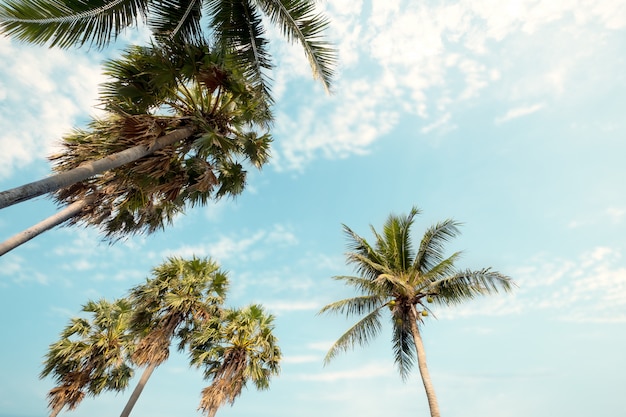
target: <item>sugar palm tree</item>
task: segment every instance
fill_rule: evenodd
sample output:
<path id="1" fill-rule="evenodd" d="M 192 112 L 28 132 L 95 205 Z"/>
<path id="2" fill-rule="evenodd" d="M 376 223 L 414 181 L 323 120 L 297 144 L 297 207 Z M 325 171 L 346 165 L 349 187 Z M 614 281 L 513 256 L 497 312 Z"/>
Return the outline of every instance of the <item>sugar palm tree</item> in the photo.
<path id="1" fill-rule="evenodd" d="M 189 260 L 173 257 L 153 269 L 151 278 L 147 279 L 145 283 L 135 287 L 131 291 L 129 297 L 134 313 L 131 319 L 131 327 L 138 338 L 138 342 L 132 357 L 132 362 L 138 366 L 145 366 L 144 372 L 121 415 L 125 417 L 129 415 L 152 372 L 169 357 L 170 346 L 174 338 L 179 337 L 179 348 L 184 347 L 191 330 L 201 322 L 207 322 L 221 316 L 221 308 L 228 286 L 227 276 L 216 263 L 208 259 L 193 258 Z"/>
<path id="2" fill-rule="evenodd" d="M 413 247 L 410 230 L 418 210 L 415 206 L 407 216 L 390 215 L 385 223 L 381 234 L 371 227 L 375 240 L 373 246 L 344 224 L 344 230 L 348 237 L 350 251 L 346 254 L 347 262 L 355 267 L 358 276 L 339 276 L 334 278 L 355 288 L 361 295 L 332 303 L 324 307 L 321 312 L 339 313 L 348 316 L 365 315 L 336 341 L 325 357 L 325 363 L 331 361 L 336 355 L 357 345 L 365 345 L 382 330 L 381 314 L 389 309 L 392 317 L 394 359 L 402 378 L 406 380 L 416 358 L 432 417 L 440 417 L 438 402 L 428 370 L 420 328 L 429 312 L 428 303 L 446 306 L 468 301 L 476 296 L 502 291 L 509 291 L 514 285 L 510 278 L 488 268 L 477 270 L 457 270 L 454 264 L 460 253 L 445 257 L 444 244 L 459 234 L 458 223 L 452 220 L 445 220 L 427 229 L 416 252 Z"/>
<path id="3" fill-rule="evenodd" d="M 88 2 L 76 0 L 9 0 L 0 5 L 0 28 L 5 34 L 27 42 L 63 47 L 90 45 L 104 47 L 127 28 L 146 22 L 155 36 L 170 40 L 193 42 L 210 34 L 214 41 L 234 53 L 233 60 L 251 76 L 256 87 L 269 93 L 268 80 L 265 72 L 273 66 L 268 50 L 263 17 L 279 29 L 288 41 L 300 43 L 315 75 L 328 90 L 336 59 L 336 53 L 325 40 L 323 33 L 328 25 L 327 19 L 316 11 L 315 1 L 309 0 L 93 0 Z"/>
<path id="4" fill-rule="evenodd" d="M 46 185 L 34 194 L 29 184 L 0 194 L 0 203 L 11 204 L 53 190 L 60 185 L 66 186 L 55 192 L 57 202 L 68 206 L 64 212 L 19 234 L 0 245 L 0 255 L 46 230 L 63 222 L 88 224 L 101 228 L 106 238 L 113 239 L 133 233 L 150 233 L 163 228 L 188 205 L 204 204 L 228 196 L 234 196 L 244 191 L 246 176 L 245 163 L 260 169 L 268 160 L 271 137 L 267 131 L 272 119 L 267 102 L 250 88 L 241 74 L 235 69 L 229 69 L 218 52 L 211 53 L 207 45 L 170 45 L 130 48 L 123 57 L 106 63 L 106 74 L 112 79 L 102 88 L 102 103 L 108 114 L 105 118 L 92 121 L 87 130 L 77 130 L 63 139 L 63 152 L 51 157 L 59 174 L 37 182 Z M 143 157 L 133 162 L 119 157 L 130 150 L 138 150 Z M 99 169 L 93 168 L 91 161 L 112 161 Z M 59 177 L 67 178 L 65 182 L 59 181 Z"/>
<path id="5" fill-rule="evenodd" d="M 276 338 L 273 334 L 273 316 L 265 313 L 260 305 L 251 305 L 245 308 L 228 310 L 218 322 L 208 322 L 193 334 L 190 340 L 191 363 L 204 368 L 204 377 L 211 380 L 211 385 L 203 389 L 199 408 L 210 417 L 214 417 L 218 409 L 227 402 L 232 405 L 248 382 L 252 382 L 256 388 L 261 390 L 269 388 L 270 377 L 278 374 L 281 355 Z"/>
<path id="6" fill-rule="evenodd" d="M 194 161 L 218 158 L 210 166 L 215 170 L 221 168 L 226 183 L 236 183 L 239 166 L 236 160 L 238 155 L 248 159 L 253 165 L 259 167 L 266 162 L 271 139 L 267 133 L 259 134 L 259 130 L 268 130 L 272 117 L 267 100 L 252 89 L 246 79 L 237 69 L 228 66 L 225 53 L 203 44 L 156 44 L 149 47 L 130 47 L 121 58 L 105 63 L 105 74 L 113 79 L 102 86 L 101 101 L 106 111 L 106 117 L 90 122 L 88 130 L 77 130 L 63 139 L 64 152 L 52 157 L 57 175 L 0 193 L 0 208 L 73 185 L 108 171 L 142 159 L 143 165 L 134 169 L 139 173 L 143 173 L 145 178 L 161 176 L 148 168 L 160 167 L 158 174 L 177 166 L 163 166 L 172 158 L 178 157 L 178 164 L 186 163 L 199 171 Z"/>
<path id="7" fill-rule="evenodd" d="M 56 416 L 63 408 L 74 409 L 86 395 L 97 395 L 106 390 L 120 391 L 126 388 L 133 372 L 128 360 L 134 348 L 133 338 L 127 330 L 131 313 L 131 307 L 127 300 L 121 299 L 111 303 L 105 300 L 90 301 L 82 307 L 82 311 L 91 315 L 90 319 L 74 317 L 61 334 L 61 339 L 50 346 L 41 376 L 42 378 L 52 375 L 57 385 L 48 394 L 51 417 Z"/>

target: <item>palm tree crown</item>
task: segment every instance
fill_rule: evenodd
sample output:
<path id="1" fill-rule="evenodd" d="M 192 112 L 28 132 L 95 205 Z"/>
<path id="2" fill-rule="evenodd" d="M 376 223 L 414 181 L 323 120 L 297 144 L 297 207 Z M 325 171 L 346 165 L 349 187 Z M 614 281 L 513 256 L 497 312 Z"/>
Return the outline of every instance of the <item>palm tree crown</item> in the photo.
<path id="1" fill-rule="evenodd" d="M 272 334 L 274 317 L 265 313 L 260 305 L 251 305 L 245 308 L 227 310 L 219 320 L 203 326 L 191 339 L 190 346 L 192 364 L 205 367 L 205 378 L 212 380 L 211 385 L 203 390 L 200 407 L 209 417 L 213 417 L 220 406 L 227 402 L 232 405 L 248 382 L 252 382 L 257 389 L 262 390 L 269 388 L 270 377 L 278 374 L 281 354 L 276 337 Z"/>
<path id="2" fill-rule="evenodd" d="M 51 157 L 56 172 L 66 172 L 83 164 L 141 144 L 148 146 L 162 135 L 187 130 L 185 138 L 131 164 L 101 173 L 57 192 L 56 199 L 65 205 L 90 198 L 91 203 L 71 219 L 71 223 L 81 222 L 99 227 L 108 238 L 115 239 L 128 234 L 160 230 L 188 205 L 202 204 L 227 196 L 235 196 L 243 191 L 246 179 L 245 161 L 259 169 L 269 158 L 270 134 L 257 131 L 268 129 L 272 119 L 268 103 L 246 85 L 245 79 L 236 69 L 228 68 L 221 54 L 211 52 L 207 45 L 181 45 L 171 44 L 148 47 L 131 47 L 121 58 L 105 63 L 106 73 L 112 79 L 102 87 L 102 104 L 108 112 L 105 118 L 92 121 L 88 130 L 78 130 L 64 138 L 62 152 Z"/>
<path id="3" fill-rule="evenodd" d="M 429 303 L 446 306 L 464 302 L 476 296 L 500 291 L 510 291 L 513 285 L 510 278 L 488 268 L 475 271 L 456 269 L 454 264 L 461 252 L 457 252 L 447 257 L 444 251 L 444 244 L 459 234 L 459 223 L 452 220 L 442 221 L 427 229 L 416 251 L 413 246 L 410 231 L 414 218 L 420 211 L 414 207 L 407 216 L 390 215 L 385 223 L 381 234 L 371 227 L 376 242 L 372 245 L 344 224 L 344 230 L 348 237 L 350 251 L 346 254 L 347 262 L 355 267 L 358 276 L 339 276 L 335 278 L 354 288 L 363 295 L 331 303 L 320 311 L 344 314 L 348 316 L 365 315 L 336 341 L 325 357 L 326 364 L 339 353 L 358 345 L 365 345 L 382 331 L 381 314 L 390 309 L 392 322 L 394 359 L 402 378 L 406 379 L 415 362 L 416 355 L 433 417 L 439 415 L 438 407 L 426 365 L 419 328 L 430 311 Z"/>
<path id="4" fill-rule="evenodd" d="M 48 393 L 51 416 L 57 415 L 65 405 L 70 411 L 79 404 L 87 393 L 94 396 L 108 390 L 120 391 L 126 388 L 134 372 L 128 362 L 134 348 L 134 340 L 127 330 L 132 311 L 131 306 L 127 300 L 122 299 L 111 303 L 105 300 L 91 301 L 84 305 L 82 311 L 91 314 L 91 320 L 84 318 L 74 318 L 61 334 L 61 339 L 51 345 L 47 354 L 41 377 L 53 376 L 58 385 Z"/>

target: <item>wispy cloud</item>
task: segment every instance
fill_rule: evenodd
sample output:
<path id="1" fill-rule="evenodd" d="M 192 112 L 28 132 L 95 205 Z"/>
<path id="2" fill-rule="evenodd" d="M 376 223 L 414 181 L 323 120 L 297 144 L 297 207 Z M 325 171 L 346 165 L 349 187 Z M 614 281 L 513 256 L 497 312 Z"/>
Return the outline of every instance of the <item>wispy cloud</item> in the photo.
<path id="1" fill-rule="evenodd" d="M 500 124 L 505 123 L 512 120 L 532 114 L 537 112 L 545 107 L 545 105 L 541 103 L 537 104 L 531 105 L 530 106 L 518 107 L 511 109 L 506 113 L 502 116 L 495 119 L 495 124 Z"/>
<path id="2" fill-rule="evenodd" d="M 561 259 L 547 259 L 545 255 L 532 260 L 530 265 L 519 269 L 511 274 L 520 286 L 513 294 L 490 296 L 463 306 L 435 312 L 439 318 L 446 319 L 462 316 L 491 315 L 491 316 L 519 314 L 530 311 L 544 311 L 547 318 L 579 322 L 626 322 L 626 268 L 621 263 L 621 251 L 607 247 L 596 247 L 573 260 Z"/>
<path id="3" fill-rule="evenodd" d="M 253 232 L 247 233 L 224 235 L 220 236 L 217 240 L 212 240 L 209 242 L 202 242 L 195 245 L 186 245 L 166 251 L 161 255 L 166 256 L 179 256 L 183 257 L 200 256 L 210 256 L 222 262 L 235 259 L 245 262 L 253 260 L 259 260 L 265 258 L 273 247 L 283 247 L 286 245 L 296 245 L 299 241 L 288 225 L 277 224 L 269 229 L 261 229 Z"/>
<path id="4" fill-rule="evenodd" d="M 393 375 L 395 371 L 393 367 L 386 363 L 385 364 L 377 363 L 371 363 L 360 367 L 342 371 L 328 371 L 315 374 L 299 374 L 294 376 L 295 379 L 305 381 L 333 382 L 338 381 L 358 380 L 376 378 L 383 376 L 388 376 Z"/>

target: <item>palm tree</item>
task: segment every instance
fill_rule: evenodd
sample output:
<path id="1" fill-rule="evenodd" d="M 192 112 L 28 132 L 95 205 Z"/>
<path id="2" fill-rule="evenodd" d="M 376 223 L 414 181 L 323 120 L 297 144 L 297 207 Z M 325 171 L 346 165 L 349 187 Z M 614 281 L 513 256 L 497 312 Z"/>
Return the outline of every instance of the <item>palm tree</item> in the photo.
<path id="1" fill-rule="evenodd" d="M 173 257 L 153 269 L 151 278 L 131 290 L 129 297 L 134 313 L 131 319 L 131 327 L 139 339 L 132 357 L 133 364 L 146 367 L 142 376 L 120 416 L 125 417 L 129 415 L 152 372 L 169 357 L 169 350 L 173 338 L 178 337 L 181 350 L 185 346 L 193 328 L 202 322 L 207 322 L 221 316 L 221 308 L 228 286 L 227 274 L 220 270 L 216 263 L 208 259 L 201 259 L 194 257 L 190 260 Z"/>
<path id="2" fill-rule="evenodd" d="M 417 362 L 427 397 L 431 416 L 439 417 L 440 413 L 435 391 L 428 371 L 422 338 L 419 329 L 430 310 L 428 303 L 448 306 L 466 301 L 476 296 L 502 291 L 510 291 L 514 284 L 510 278 L 488 268 L 477 270 L 457 270 L 454 265 L 459 256 L 459 251 L 446 258 L 444 251 L 444 244 L 459 234 L 458 223 L 449 219 L 434 225 L 426 230 L 416 252 L 413 248 L 410 231 L 414 218 L 420 211 L 414 207 L 407 216 L 390 215 L 385 223 L 381 235 L 371 226 L 376 242 L 372 245 L 344 224 L 344 230 L 348 237 L 350 252 L 346 253 L 347 262 L 355 266 L 358 276 L 339 276 L 334 278 L 358 289 L 362 295 L 332 303 L 324 307 L 319 313 L 333 312 L 349 316 L 366 314 L 336 341 L 325 356 L 325 363 L 331 361 L 336 355 L 357 345 L 365 345 L 382 330 L 381 315 L 387 308 L 391 311 L 393 331 L 392 337 L 395 362 L 402 378 L 406 380 L 417 356 Z"/>
<path id="3" fill-rule="evenodd" d="M 243 309 L 229 309 L 221 320 L 208 322 L 192 335 L 190 343 L 192 365 L 205 367 L 204 376 L 212 381 L 211 385 L 203 389 L 199 408 L 210 417 L 214 417 L 219 407 L 227 402 L 232 405 L 250 380 L 258 390 L 268 389 L 271 376 L 278 374 L 281 355 L 276 338 L 273 334 L 273 316 L 266 314 L 260 305 L 251 305 Z"/>
<path id="4" fill-rule="evenodd" d="M 65 138 L 63 144 L 65 151 L 52 157 L 57 175 L 0 193 L 0 208 L 73 185 L 107 171 L 129 164 L 147 156 L 154 156 L 143 160 L 143 165 L 135 168 L 136 172 L 145 174 L 143 180 L 155 176 L 160 179 L 165 168 L 172 169 L 177 166 L 165 166 L 170 159 L 177 157 L 178 164 L 187 163 L 198 171 L 198 165 L 193 162 L 215 158 L 211 167 L 227 179 L 237 180 L 236 171 L 240 168 L 235 157 L 241 155 L 259 168 L 267 161 L 271 139 L 267 133 L 259 135 L 256 131 L 269 129 L 272 119 L 267 100 L 255 92 L 241 73 L 227 64 L 227 55 L 204 44 L 160 44 L 149 47 L 130 47 L 121 58 L 105 63 L 105 74 L 113 79 L 102 86 L 101 102 L 107 114 L 104 119 L 91 121 L 88 130 L 77 130 Z M 155 173 L 149 170 L 151 163 L 162 169 Z M 166 150 L 178 152 L 178 156 Z"/>
<path id="5" fill-rule="evenodd" d="M 76 0 L 9 0 L 0 5 L 0 28 L 5 34 L 27 42 L 62 47 L 89 45 L 104 47 L 127 28 L 146 21 L 155 36 L 163 39 L 192 43 L 210 34 L 215 42 L 233 52 L 234 61 L 252 77 L 255 87 L 269 94 L 268 80 L 265 72 L 272 68 L 262 16 L 279 29 L 287 40 L 301 44 L 310 64 L 314 77 L 318 78 L 328 91 L 336 59 L 336 53 L 325 40 L 323 34 L 328 25 L 328 20 L 316 10 L 315 1 L 310 0 L 92 0 L 88 2 Z"/>
<path id="6" fill-rule="evenodd" d="M 220 53 L 210 51 L 207 45 L 131 47 L 122 58 L 106 63 L 106 74 L 113 79 L 102 87 L 102 103 L 108 114 L 107 118 L 92 121 L 88 130 L 77 130 L 63 140 L 63 152 L 52 157 L 57 175 L 0 194 L 0 208 L 64 186 L 55 193 L 57 202 L 71 206 L 63 215 L 53 217 L 0 245 L 3 254 L 39 233 L 68 220 L 72 224 L 80 222 L 100 227 L 106 237 L 113 239 L 133 233 L 150 233 L 163 228 L 188 205 L 202 204 L 241 193 L 245 186 L 246 172 L 242 164 L 246 162 L 259 169 L 268 161 L 271 135 L 256 131 L 268 129 L 272 119 L 267 102 L 251 89 L 237 70 L 228 69 Z M 46 184 L 33 193 L 34 184 Z"/>
<path id="7" fill-rule="evenodd" d="M 87 394 L 95 396 L 106 390 L 122 391 L 126 387 L 133 373 L 128 361 L 134 346 L 133 339 L 127 330 L 131 313 L 131 306 L 125 298 L 111 302 L 104 300 L 90 301 L 82 307 L 82 311 L 91 314 L 91 320 L 83 318 L 73 318 L 68 326 L 62 331 L 60 340 L 50 345 L 41 378 L 53 375 L 57 385 L 48 394 L 51 417 L 56 416 L 65 407 L 71 410 L 75 408 Z"/>

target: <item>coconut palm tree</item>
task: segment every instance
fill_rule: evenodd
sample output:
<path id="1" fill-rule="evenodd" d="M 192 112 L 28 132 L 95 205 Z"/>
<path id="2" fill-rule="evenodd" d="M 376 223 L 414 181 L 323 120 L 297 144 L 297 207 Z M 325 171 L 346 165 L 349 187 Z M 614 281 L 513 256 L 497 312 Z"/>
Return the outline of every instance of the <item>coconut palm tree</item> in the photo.
<path id="1" fill-rule="evenodd" d="M 382 330 L 381 316 L 388 308 L 391 312 L 394 358 L 402 379 L 406 380 L 416 359 L 426 393 L 431 416 L 440 417 L 437 399 L 428 370 L 420 329 L 429 313 L 429 303 L 446 306 L 468 301 L 476 296 L 502 291 L 510 291 L 514 285 L 510 278 L 488 268 L 477 270 L 457 270 L 454 264 L 460 253 L 445 257 L 444 243 L 457 236 L 459 223 L 449 219 L 438 223 L 426 230 L 416 251 L 413 246 L 410 231 L 413 221 L 419 210 L 414 207 L 407 216 L 390 215 L 385 223 L 381 234 L 371 227 L 375 240 L 373 246 L 344 224 L 344 230 L 349 240 L 349 251 L 346 255 L 348 263 L 354 265 L 358 276 L 339 276 L 334 278 L 356 288 L 362 295 L 332 303 L 324 307 L 319 313 L 339 313 L 348 316 L 365 315 L 336 341 L 325 357 L 326 364 L 338 354 L 357 345 L 365 345 Z"/>
<path id="2" fill-rule="evenodd" d="M 170 346 L 174 338 L 179 337 L 179 349 L 184 347 L 190 334 L 199 323 L 212 320 L 216 317 L 221 317 L 221 308 L 228 286 L 227 276 L 216 263 L 208 259 L 193 258 L 189 260 L 173 257 L 153 269 L 152 276 L 144 283 L 132 289 L 128 297 L 134 312 L 131 318 L 131 327 L 138 338 L 138 342 L 131 358 L 134 364 L 145 367 L 144 373 L 120 416 L 125 417 L 129 415 L 152 372 L 169 357 Z"/>
<path id="3" fill-rule="evenodd" d="M 190 43 L 210 35 L 215 42 L 233 52 L 234 61 L 254 80 L 255 87 L 269 94 L 268 79 L 265 72 L 273 67 L 268 50 L 263 17 L 278 29 L 287 40 L 301 44 L 314 74 L 328 90 L 336 60 L 336 54 L 322 35 L 328 25 L 327 19 L 317 11 L 314 0 L 128 0 L 92 0 L 88 2 L 76 0 L 9 0 L 0 5 L 0 29 L 7 35 L 31 43 L 63 47 L 89 45 L 104 47 L 126 29 L 146 22 L 156 37 Z"/>
<path id="4" fill-rule="evenodd" d="M 227 310 L 221 320 L 206 323 L 190 337 L 190 353 L 192 364 L 204 368 L 204 377 L 211 380 L 211 385 L 203 389 L 199 408 L 210 417 L 214 417 L 219 407 L 227 402 L 232 405 L 248 382 L 252 382 L 256 388 L 261 390 L 269 388 L 270 377 L 278 374 L 281 354 L 276 337 L 272 334 L 274 316 L 265 313 L 260 305 L 251 305 L 245 308 Z"/>
<path id="5" fill-rule="evenodd" d="M 74 409 L 86 395 L 97 395 L 106 390 L 121 391 L 126 387 L 134 372 L 129 364 L 129 358 L 133 351 L 134 345 L 133 338 L 128 331 L 129 320 L 132 312 L 130 303 L 126 300 L 122 299 L 112 302 L 104 300 L 90 301 L 82 307 L 82 311 L 91 315 L 91 319 L 81 318 L 73 318 L 68 326 L 62 331 L 60 340 L 50 345 L 41 375 L 41 379 L 52 374 L 57 385 L 48 394 L 51 417 L 56 416 L 63 408 Z"/>

